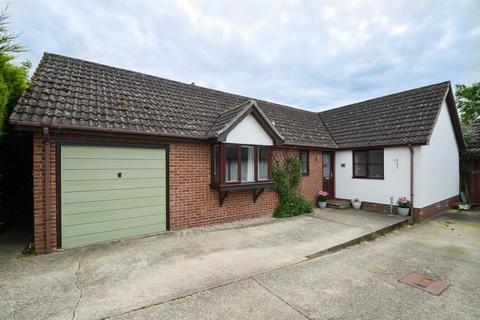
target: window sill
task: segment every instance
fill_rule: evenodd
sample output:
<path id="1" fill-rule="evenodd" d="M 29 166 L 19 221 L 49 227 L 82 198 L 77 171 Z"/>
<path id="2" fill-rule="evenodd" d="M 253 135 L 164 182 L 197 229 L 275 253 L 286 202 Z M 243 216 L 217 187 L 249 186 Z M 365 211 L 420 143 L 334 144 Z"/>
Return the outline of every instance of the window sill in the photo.
<path id="1" fill-rule="evenodd" d="M 357 179 L 372 180 L 384 180 L 384 177 L 377 177 L 379 178 L 375 177 L 354 177 L 356 176 L 352 177 L 352 179 Z"/>
<path id="2" fill-rule="evenodd" d="M 210 185 L 212 189 L 220 191 L 235 191 L 248 190 L 253 189 L 266 188 L 274 186 L 274 182 L 272 181 L 261 181 L 257 182 L 239 183 L 218 184 L 212 184 Z"/>

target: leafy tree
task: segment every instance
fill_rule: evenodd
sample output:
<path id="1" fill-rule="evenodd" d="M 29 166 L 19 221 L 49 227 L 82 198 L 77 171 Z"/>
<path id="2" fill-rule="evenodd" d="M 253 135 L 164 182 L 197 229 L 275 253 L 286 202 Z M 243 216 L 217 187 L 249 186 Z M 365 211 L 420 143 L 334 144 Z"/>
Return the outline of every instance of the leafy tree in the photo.
<path id="1" fill-rule="evenodd" d="M 460 113 L 461 121 L 464 126 L 472 124 L 480 124 L 480 82 L 476 82 L 469 86 L 462 84 L 456 84 L 456 101 L 457 107 Z"/>
<path id="2" fill-rule="evenodd" d="M 11 113 L 15 105 L 22 93 L 28 86 L 28 71 L 31 66 L 30 62 L 25 62 L 20 65 L 15 65 L 13 61 L 16 55 L 21 52 L 25 51 L 24 47 L 16 43 L 17 35 L 8 31 L 8 22 L 9 16 L 7 13 L 7 7 L 0 12 L 0 141 L 4 139 L 7 132 L 7 125 L 8 117 Z"/>
<path id="3" fill-rule="evenodd" d="M 25 51 L 24 47 L 17 43 L 17 35 L 12 33 L 8 29 L 9 24 L 8 19 L 7 8 L 0 11 L 0 222 L 12 223 L 17 222 L 24 224 L 24 222 L 32 223 L 32 177 L 31 173 L 32 167 L 32 138 L 30 134 L 21 134 L 11 129 L 8 125 L 8 119 L 22 93 L 29 85 L 28 72 L 31 66 L 30 62 L 24 62 L 19 65 L 15 64 L 14 60 L 19 53 Z"/>

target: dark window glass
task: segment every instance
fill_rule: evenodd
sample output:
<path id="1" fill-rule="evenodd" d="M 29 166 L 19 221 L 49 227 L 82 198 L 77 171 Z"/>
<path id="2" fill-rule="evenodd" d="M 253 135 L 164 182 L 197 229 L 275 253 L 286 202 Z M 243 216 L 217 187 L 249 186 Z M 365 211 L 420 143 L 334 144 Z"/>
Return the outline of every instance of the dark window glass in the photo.
<path id="1" fill-rule="evenodd" d="M 225 180 L 228 182 L 233 182 L 238 181 L 238 149 L 235 145 L 234 147 L 225 147 L 226 156 L 225 171 Z"/>
<path id="2" fill-rule="evenodd" d="M 367 178 L 380 178 L 380 179 L 384 177 L 384 155 L 383 150 L 369 150 L 365 151 L 354 151 L 353 153 L 354 177 Z"/>
<path id="3" fill-rule="evenodd" d="M 309 174 L 309 162 L 308 164 L 309 159 L 309 155 L 308 150 L 300 150 L 299 153 L 299 158 L 301 165 L 301 174 L 305 176 Z"/>
<path id="4" fill-rule="evenodd" d="M 212 165 L 212 182 L 214 183 L 218 183 L 219 181 L 219 158 L 220 154 L 219 149 L 220 151 L 219 145 L 215 145 L 213 146 Z"/>
<path id="5" fill-rule="evenodd" d="M 269 176 L 268 175 L 268 150 L 263 148 L 262 148 L 258 150 L 258 179 L 261 180 L 268 180 Z"/>

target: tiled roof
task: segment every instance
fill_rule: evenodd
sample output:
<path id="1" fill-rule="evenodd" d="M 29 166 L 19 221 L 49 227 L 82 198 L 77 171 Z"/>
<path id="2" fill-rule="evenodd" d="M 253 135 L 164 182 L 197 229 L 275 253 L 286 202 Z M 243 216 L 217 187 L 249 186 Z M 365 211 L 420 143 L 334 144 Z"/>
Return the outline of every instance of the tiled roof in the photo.
<path id="1" fill-rule="evenodd" d="M 212 126 L 209 131 L 211 134 L 215 136 L 224 131 L 231 124 L 251 107 L 252 100 L 249 100 L 245 102 L 226 110 L 220 114 L 219 114 L 217 118 Z"/>
<path id="2" fill-rule="evenodd" d="M 319 114 L 324 123 L 340 148 L 394 145 L 419 144 L 427 144 L 432 131 L 443 100 L 450 89 L 449 81 L 435 84 L 373 99 L 325 111 Z"/>
<path id="3" fill-rule="evenodd" d="M 480 125 L 478 124 L 473 124 L 465 126 L 464 131 L 466 143 L 466 148 L 464 154 L 467 155 L 480 155 Z"/>
<path id="4" fill-rule="evenodd" d="M 256 102 L 256 107 L 285 144 L 290 145 L 330 148 L 346 148 L 427 143 L 444 98 L 446 97 L 459 144 L 463 143 L 449 82 L 444 82 L 317 113 L 229 93 L 90 62 L 53 54 L 45 53 L 33 76 L 29 89 L 24 93 L 10 118 L 12 124 L 20 126 L 45 126 L 55 128 L 104 131 L 201 139 L 208 139 L 226 129 L 247 107 L 252 100 Z"/>
<path id="5" fill-rule="evenodd" d="M 30 87 L 23 95 L 10 118 L 12 124 L 26 126 L 47 126 L 61 128 L 108 130 L 112 132 L 126 132 L 203 139 L 207 138 L 210 130 L 221 113 L 253 98 L 223 92 L 99 64 L 53 54 L 45 53 L 35 72 Z M 256 99 L 258 106 L 285 139 L 285 144 L 298 145 L 308 145 L 331 148 L 337 147 L 316 113 L 285 106 Z"/>

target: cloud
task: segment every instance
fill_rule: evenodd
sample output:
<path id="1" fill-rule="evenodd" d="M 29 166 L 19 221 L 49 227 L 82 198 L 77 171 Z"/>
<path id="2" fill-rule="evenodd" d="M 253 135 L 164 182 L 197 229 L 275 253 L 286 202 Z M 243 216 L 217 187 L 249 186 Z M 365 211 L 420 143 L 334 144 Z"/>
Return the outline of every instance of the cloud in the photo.
<path id="1" fill-rule="evenodd" d="M 390 35 L 399 35 L 404 33 L 408 30 L 408 26 L 406 25 L 396 25 L 398 26 L 393 26 L 393 27 L 390 32 Z"/>
<path id="2" fill-rule="evenodd" d="M 373 0 L 315 1 L 286 0 L 270 2 L 266 0 L 226 1 L 155 1 L 85 0 L 81 1 L 23 0 L 10 3 L 12 28 L 21 33 L 19 40 L 30 49 L 18 59 L 29 59 L 36 65 L 44 51 L 58 53 L 178 80 L 308 109 L 319 110 L 431 83 L 448 80 L 458 83 L 467 83 L 479 80 L 480 68 L 478 61 L 480 26 L 477 18 L 480 13 L 480 3 L 474 0 L 437 2 L 432 0 L 377 3 Z"/>

